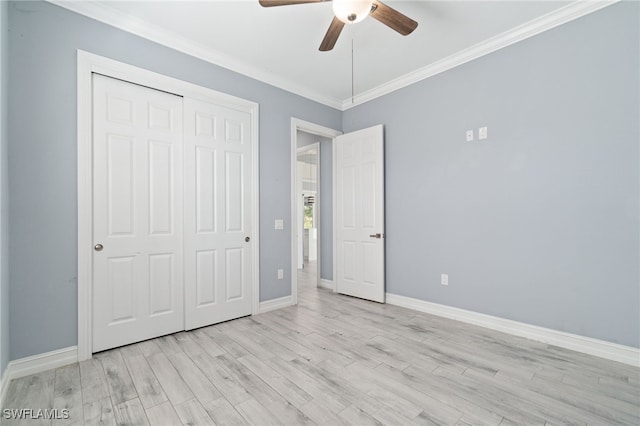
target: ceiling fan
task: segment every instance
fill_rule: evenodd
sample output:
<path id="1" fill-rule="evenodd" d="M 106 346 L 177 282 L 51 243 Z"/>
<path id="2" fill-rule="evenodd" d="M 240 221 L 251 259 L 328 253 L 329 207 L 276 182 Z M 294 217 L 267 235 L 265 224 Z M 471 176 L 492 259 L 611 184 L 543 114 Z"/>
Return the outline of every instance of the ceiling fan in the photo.
<path id="1" fill-rule="evenodd" d="M 370 16 L 401 34 L 406 36 L 412 32 L 418 26 L 417 22 L 390 7 L 378 0 L 333 0 L 333 10 L 335 15 L 319 48 L 320 51 L 328 51 L 333 49 L 342 30 L 345 24 L 353 24 L 361 21 L 368 16 Z M 310 3 L 317 3 L 330 0 L 259 0 L 260 5 L 267 7 L 292 5 Z"/>

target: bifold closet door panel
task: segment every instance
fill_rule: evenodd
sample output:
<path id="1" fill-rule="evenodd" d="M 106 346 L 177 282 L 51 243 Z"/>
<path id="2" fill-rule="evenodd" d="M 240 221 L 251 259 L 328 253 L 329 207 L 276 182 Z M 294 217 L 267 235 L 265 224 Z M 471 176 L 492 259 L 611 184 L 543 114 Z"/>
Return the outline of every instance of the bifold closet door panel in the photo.
<path id="1" fill-rule="evenodd" d="M 152 338 L 184 329 L 183 266 L 183 110 L 181 97 L 104 76 L 93 74 L 93 236 L 94 250 L 93 263 L 93 352 Z"/>
<path id="2" fill-rule="evenodd" d="M 184 98 L 185 146 L 185 321 L 187 330 L 251 314 L 252 251 L 251 144 L 251 114 L 200 101 Z"/>

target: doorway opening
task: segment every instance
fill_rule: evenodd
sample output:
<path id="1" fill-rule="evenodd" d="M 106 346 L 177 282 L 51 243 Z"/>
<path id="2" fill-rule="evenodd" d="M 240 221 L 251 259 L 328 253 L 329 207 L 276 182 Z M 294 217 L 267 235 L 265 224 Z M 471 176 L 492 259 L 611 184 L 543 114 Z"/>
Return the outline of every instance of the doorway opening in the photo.
<path id="1" fill-rule="evenodd" d="M 321 224 L 321 209 L 322 195 L 320 191 L 320 141 L 300 147 L 312 135 L 304 133 L 299 135 L 297 153 L 297 187 L 298 205 L 296 229 L 298 244 L 298 255 L 297 270 L 298 286 L 319 286 L 320 276 L 318 265 L 320 240 L 319 235 Z"/>
<path id="2" fill-rule="evenodd" d="M 333 173 L 334 145 L 332 140 L 342 132 L 293 118 L 292 122 L 291 151 L 291 199 L 292 234 L 291 238 L 292 268 L 292 289 L 293 303 L 298 303 L 298 289 L 303 286 L 316 287 L 325 287 L 335 291 L 334 279 L 334 234 L 333 230 L 334 214 L 333 210 L 335 193 Z"/>

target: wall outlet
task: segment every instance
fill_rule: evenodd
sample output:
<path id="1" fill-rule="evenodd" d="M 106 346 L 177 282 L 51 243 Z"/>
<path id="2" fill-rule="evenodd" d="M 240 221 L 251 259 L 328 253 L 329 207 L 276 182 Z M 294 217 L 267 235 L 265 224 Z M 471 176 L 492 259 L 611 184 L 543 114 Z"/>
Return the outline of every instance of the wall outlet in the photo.
<path id="1" fill-rule="evenodd" d="M 469 142 L 473 141 L 474 139 L 474 134 L 473 130 L 467 130 L 466 133 L 466 141 Z"/>
<path id="2" fill-rule="evenodd" d="M 441 274 L 441 285 L 448 286 L 448 274 Z"/>
<path id="3" fill-rule="evenodd" d="M 284 278 L 284 270 L 282 269 L 278 269 L 277 272 L 277 277 L 280 281 L 281 280 Z"/>
<path id="4" fill-rule="evenodd" d="M 486 127 L 480 127 L 478 133 L 480 141 L 481 140 L 487 139 L 488 135 L 488 128 Z"/>

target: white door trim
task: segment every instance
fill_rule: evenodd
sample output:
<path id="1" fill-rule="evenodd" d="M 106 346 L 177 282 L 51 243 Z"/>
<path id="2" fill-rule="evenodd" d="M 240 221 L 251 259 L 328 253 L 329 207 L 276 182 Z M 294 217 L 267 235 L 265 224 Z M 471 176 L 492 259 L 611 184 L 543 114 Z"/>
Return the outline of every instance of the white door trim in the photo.
<path id="1" fill-rule="evenodd" d="M 93 204 L 92 195 L 92 74 L 96 73 L 182 96 L 223 105 L 226 107 L 249 113 L 251 117 L 252 151 L 252 226 L 253 230 L 252 297 L 252 314 L 259 313 L 259 132 L 259 105 L 253 102 L 117 61 L 83 51 L 77 50 L 77 127 L 78 248 L 78 360 L 82 361 L 92 358 L 92 278 L 93 274 L 92 255 Z"/>
<path id="2" fill-rule="evenodd" d="M 290 159 L 291 181 L 290 180 L 291 198 L 291 252 L 291 270 L 292 302 L 294 305 L 298 303 L 297 286 L 297 239 L 295 233 L 295 226 L 297 226 L 296 214 L 297 206 L 296 186 L 297 178 L 297 132 L 301 131 L 323 137 L 332 139 L 332 162 L 335 165 L 335 146 L 333 139 L 343 133 L 337 130 L 292 117 L 291 120 L 291 136 Z M 336 178 L 335 168 L 332 168 L 333 182 L 332 194 L 333 206 L 335 206 Z M 335 225 L 333 231 L 333 263 L 334 267 L 333 274 L 335 278 L 335 240 Z M 335 207 L 333 208 L 333 221 L 335 224 Z M 318 271 L 319 277 L 321 272 Z M 335 284 L 333 289 L 335 292 Z M 321 264 L 318 264 L 319 269 Z"/>

